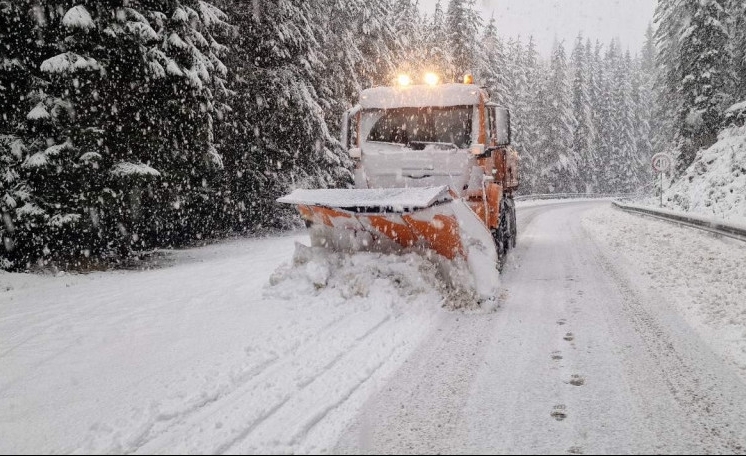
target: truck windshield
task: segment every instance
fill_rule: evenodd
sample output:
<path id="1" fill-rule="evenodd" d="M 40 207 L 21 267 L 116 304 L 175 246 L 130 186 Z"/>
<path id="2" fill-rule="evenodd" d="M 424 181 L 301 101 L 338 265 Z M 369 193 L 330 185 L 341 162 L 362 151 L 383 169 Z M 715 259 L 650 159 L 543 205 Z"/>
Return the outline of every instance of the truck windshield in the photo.
<path id="1" fill-rule="evenodd" d="M 470 144 L 472 125 L 472 106 L 454 106 L 450 107 L 400 108 L 381 110 L 369 110 L 363 113 L 364 123 L 373 124 L 366 138 L 367 142 L 382 142 L 407 145 L 414 148 L 424 148 L 427 144 L 440 143 L 453 144 L 460 148 L 468 148 Z"/>

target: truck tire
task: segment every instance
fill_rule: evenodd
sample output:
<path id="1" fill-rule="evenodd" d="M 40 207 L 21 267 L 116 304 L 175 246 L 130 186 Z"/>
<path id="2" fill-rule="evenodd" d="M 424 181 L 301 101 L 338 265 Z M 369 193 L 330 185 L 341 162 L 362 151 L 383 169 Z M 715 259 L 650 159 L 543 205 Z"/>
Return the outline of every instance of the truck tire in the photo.
<path id="1" fill-rule="evenodd" d="M 510 237 L 509 243 L 511 248 L 515 248 L 517 241 L 517 223 L 515 203 L 512 198 L 508 198 L 506 201 L 507 204 L 510 223 L 509 222 L 510 229 L 509 233 Z"/>
<path id="2" fill-rule="evenodd" d="M 503 199 L 500 205 L 499 220 L 498 227 L 491 230 L 495 244 L 497 249 L 498 259 L 501 267 L 504 262 L 505 257 L 513 242 L 511 239 L 511 234 L 512 230 L 511 225 L 511 214 L 510 205 L 507 201 L 507 199 Z"/>

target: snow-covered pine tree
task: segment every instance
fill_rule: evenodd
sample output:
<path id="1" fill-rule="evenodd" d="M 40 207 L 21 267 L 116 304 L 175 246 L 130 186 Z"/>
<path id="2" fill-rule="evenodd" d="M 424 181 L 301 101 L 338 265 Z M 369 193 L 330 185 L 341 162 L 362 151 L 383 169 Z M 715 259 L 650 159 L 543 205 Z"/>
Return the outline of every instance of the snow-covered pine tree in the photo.
<path id="1" fill-rule="evenodd" d="M 358 0 L 347 1 L 346 8 L 340 8 L 336 0 L 324 0 L 319 2 L 315 10 L 311 12 L 315 17 L 314 33 L 318 42 L 321 65 L 319 66 L 313 81 L 332 137 L 338 137 L 338 121 L 345 109 L 349 108 L 349 101 L 356 97 L 361 88 L 361 84 L 358 79 L 358 70 L 364 63 L 364 57 L 357 44 L 357 23 L 363 15 L 366 5 Z"/>
<path id="2" fill-rule="evenodd" d="M 230 94 L 226 86 L 227 67 L 220 59 L 229 51 L 220 41 L 234 33 L 225 13 L 210 2 L 199 0 L 159 0 L 150 2 L 147 16 L 158 37 L 158 44 L 150 53 L 164 70 L 163 78 L 155 79 L 153 91 L 161 101 L 158 111 L 158 127 L 168 133 L 159 145 L 160 150 L 149 164 L 168 178 L 159 187 L 152 205 L 159 226 L 155 234 L 161 243 L 173 244 L 213 235 L 219 228 L 215 201 L 221 197 L 221 191 L 215 184 L 223 171 L 224 163 L 215 138 L 215 124 L 221 122 L 229 108 L 225 103 Z"/>
<path id="3" fill-rule="evenodd" d="M 47 217 L 37 236 L 45 257 L 63 261 L 95 252 L 106 242 L 98 231 L 96 214 L 100 213 L 107 172 L 98 165 L 103 155 L 99 147 L 105 133 L 99 119 L 106 113 L 97 112 L 101 106 L 98 94 L 107 71 L 89 51 L 101 45 L 95 38 L 98 33 L 91 11 L 83 5 L 73 5 L 49 1 L 36 13 L 43 16 L 47 34 L 56 38 L 54 53 L 38 65 L 49 84 L 34 94 L 36 105 L 27 115 L 29 124 L 37 134 L 29 144 L 29 157 L 22 163 L 29 175 L 34 195 Z"/>
<path id="4" fill-rule="evenodd" d="M 82 255 L 100 255 L 115 251 L 126 254 L 136 242 L 140 248 L 147 237 L 154 243 L 187 239 L 207 228 L 203 222 L 211 220 L 205 198 L 209 184 L 204 173 L 219 166 L 219 157 L 213 143 L 213 115 L 217 113 L 214 94 L 221 87 L 220 76 L 227 70 L 218 57 L 220 50 L 209 30 L 224 27 L 223 14 L 207 2 L 190 1 L 148 2 L 81 2 L 48 1 L 42 10 L 47 35 L 55 37 L 56 52 L 39 62 L 41 71 L 50 82 L 44 91 L 37 94 L 38 104 L 29 114 L 29 120 L 38 133 L 33 144 L 28 145 L 32 154 L 23 164 L 30 174 L 33 189 L 49 215 L 43 235 L 45 251 L 61 260 Z M 169 179 L 156 187 L 150 183 L 165 171 Z M 179 204 L 179 198 L 194 202 L 193 206 Z M 49 116 L 31 116 L 46 108 Z M 154 238 L 166 232 L 167 238 Z"/>
<path id="5" fill-rule="evenodd" d="M 593 136 L 593 158 L 592 162 L 587 164 L 587 177 L 596 191 L 602 191 L 601 181 L 603 174 L 602 145 L 600 122 L 602 99 L 604 95 L 602 90 L 603 72 L 603 63 L 601 59 L 601 45 L 598 41 L 595 47 L 588 37 L 585 44 L 586 75 Z"/>
<path id="6" fill-rule="evenodd" d="M 679 38 L 680 48 L 680 78 L 678 84 L 682 98 L 682 103 L 678 118 L 681 134 L 684 140 L 677 162 L 678 171 L 686 169 L 693 161 L 697 151 L 713 144 L 722 125 L 724 111 L 732 100 L 732 60 L 728 29 L 728 17 L 725 8 L 727 0 L 682 0 L 682 10 L 688 20 Z"/>
<path id="7" fill-rule="evenodd" d="M 580 156 L 573 148 L 573 128 L 572 101 L 569 83 L 567 61 L 563 42 L 555 42 L 550 63 L 544 108 L 549 112 L 544 124 L 543 140 L 540 152 L 541 156 L 542 176 L 546 182 L 548 192 L 552 193 L 563 192 L 578 192 L 580 187 L 579 165 Z"/>
<path id="8" fill-rule="evenodd" d="M 639 57 L 633 59 L 629 50 L 626 50 L 624 58 L 624 68 L 627 91 L 626 98 L 628 104 L 627 119 L 629 133 L 626 138 L 629 170 L 629 181 L 625 183 L 624 192 L 633 192 L 643 183 L 645 171 L 649 162 L 650 155 L 649 134 L 648 124 L 642 120 L 640 109 L 640 87 L 642 83 L 639 67 Z"/>
<path id="9" fill-rule="evenodd" d="M 226 190 L 235 231 L 245 231 L 259 227 L 280 225 L 292 208 L 280 207 L 274 201 L 292 186 L 325 187 L 337 185 L 347 177 L 348 157 L 343 154 L 329 130 L 324 110 L 338 101 L 332 99 L 335 91 L 345 91 L 339 83 L 342 78 L 354 79 L 355 75 L 347 73 L 353 66 L 335 63 L 336 53 L 324 51 L 322 44 L 335 36 L 324 36 L 325 16 L 337 14 L 336 10 L 329 10 L 326 3 L 283 0 L 270 3 L 256 3 L 254 8 L 243 8 L 244 2 L 237 0 L 224 0 L 221 6 L 231 13 L 231 21 L 239 28 L 227 61 L 232 71 L 228 85 L 233 92 L 231 121 L 220 132 L 226 164 Z M 331 83 L 321 80 L 325 64 L 330 63 L 346 73 L 327 76 L 335 78 Z M 351 55 L 343 52 L 342 58 Z"/>
<path id="10" fill-rule="evenodd" d="M 34 2 L 2 0 L 0 6 L 0 131 L 4 133 L 15 132 L 21 125 L 27 113 L 28 101 L 28 96 L 35 84 L 36 74 L 34 70 L 37 62 L 35 58 L 44 48 L 44 40 L 39 35 L 41 31 L 40 19 L 35 12 Z"/>
<path id="11" fill-rule="evenodd" d="M 595 134 L 590 103 L 588 68 L 589 63 L 586 59 L 586 50 L 582 35 L 578 35 L 571 57 L 572 83 L 572 103 L 574 126 L 572 150 L 579 155 L 579 177 L 582 191 L 593 192 L 595 187 L 592 170 L 596 167 L 597 159 L 595 152 Z"/>
<path id="12" fill-rule="evenodd" d="M 484 29 L 478 51 L 478 70 L 475 76 L 480 85 L 486 88 L 490 95 L 492 101 L 507 107 L 507 93 L 506 80 L 507 76 L 506 72 L 507 68 L 506 60 L 502 43 L 497 33 L 497 29 L 495 20 L 493 15 Z"/>
<path id="13" fill-rule="evenodd" d="M 597 98 L 592 100 L 595 114 L 594 120 L 598 136 L 597 147 L 599 161 L 596 171 L 596 178 L 601 192 L 613 192 L 615 183 L 612 179 L 613 177 L 612 164 L 616 159 L 614 155 L 615 151 L 614 134 L 617 128 L 612 97 L 613 83 L 613 66 L 610 56 L 612 49 L 607 50 L 604 54 L 603 45 L 597 40 L 594 49 L 594 60 L 597 64 L 598 71 L 597 75 L 598 87 Z M 603 52 L 604 57 L 600 56 Z"/>
<path id="14" fill-rule="evenodd" d="M 448 49 L 448 35 L 446 30 L 445 17 L 440 0 L 438 0 L 432 17 L 425 30 L 425 61 L 428 68 L 441 75 L 448 75 L 452 74 L 456 71 L 453 66 L 452 57 Z"/>
<path id="15" fill-rule="evenodd" d="M 518 131 L 522 127 L 525 117 L 526 100 L 524 100 L 528 82 L 528 68 L 525 61 L 526 59 L 527 48 L 523 44 L 520 37 L 509 41 L 506 51 L 505 62 L 502 70 L 504 74 L 502 84 L 504 92 L 501 103 L 511 110 L 511 123 L 515 124 L 514 130 Z M 514 136 L 515 144 L 520 145 L 520 136 Z"/>
<path id="16" fill-rule="evenodd" d="M 514 114 L 518 119 L 518 127 L 513 130 L 521 156 L 521 171 L 522 177 L 521 192 L 528 193 L 542 191 L 537 186 L 537 179 L 541 170 L 538 162 L 542 139 L 542 119 L 545 113 L 543 103 L 545 79 L 539 60 L 539 56 L 533 36 L 529 36 L 527 43 L 520 54 L 512 76 L 514 89 Z"/>
<path id="17" fill-rule="evenodd" d="M 453 68 L 452 73 L 447 75 L 448 80 L 457 81 L 465 73 L 475 73 L 477 62 L 475 44 L 478 40 L 479 32 L 482 25 L 482 20 L 475 6 L 475 0 L 449 0 L 446 16 L 446 29 Z"/>
<path id="18" fill-rule="evenodd" d="M 606 179 L 609 185 L 608 192 L 623 192 L 634 189 L 638 165 L 635 153 L 634 125 L 632 117 L 631 85 L 629 78 L 628 69 L 631 62 L 621 53 L 621 44 L 615 39 L 610 43 L 606 56 L 606 66 L 609 100 L 609 122 L 607 130 L 607 156 L 605 161 Z"/>
<path id="19" fill-rule="evenodd" d="M 423 55 L 425 36 L 418 7 L 416 3 L 411 0 L 394 0 L 389 14 L 395 38 L 394 57 L 397 72 L 407 73 L 415 77 L 423 72 L 424 68 Z M 395 75 L 391 74 L 393 80 Z"/>
<path id="20" fill-rule="evenodd" d="M 658 105 L 658 101 L 662 99 L 661 87 L 658 82 L 660 75 L 657 53 L 655 32 L 651 23 L 646 30 L 645 39 L 640 57 L 640 70 L 642 80 L 639 109 L 643 119 L 647 119 L 648 127 L 649 155 L 663 151 L 668 144 L 671 136 L 666 133 L 671 130 L 665 127 L 667 119 L 658 115 L 661 108 Z M 651 173 L 648 162 L 646 173 Z"/>
<path id="21" fill-rule="evenodd" d="M 548 109 L 548 100 L 551 94 L 549 88 L 550 78 L 549 65 L 543 60 L 537 61 L 535 77 L 531 81 L 532 92 L 530 100 L 530 108 L 527 116 L 529 125 L 533 127 L 533 134 L 526 135 L 530 144 L 527 148 L 530 152 L 529 163 L 526 167 L 531 193 L 548 193 L 556 190 L 557 186 L 549 181 L 550 177 L 547 171 L 551 163 L 551 157 L 544 148 L 548 141 L 548 136 L 547 126 L 554 113 L 552 109 Z M 523 156 L 521 164 L 523 170 Z"/>
<path id="22" fill-rule="evenodd" d="M 730 0 L 728 7 L 728 14 L 730 18 L 730 39 L 733 56 L 733 72 L 736 82 L 734 85 L 734 99 L 738 101 L 746 100 L 746 3 L 742 0 Z"/>
<path id="23" fill-rule="evenodd" d="M 652 27 L 649 26 L 646 35 L 646 39 L 639 58 L 637 59 L 633 76 L 633 101 L 635 105 L 635 115 L 637 147 L 637 152 L 641 161 L 640 177 L 643 182 L 649 182 L 652 177 L 650 161 L 653 155 L 653 141 L 659 127 L 658 120 L 654 116 L 656 94 L 655 93 L 655 51 Z"/>
<path id="24" fill-rule="evenodd" d="M 354 23 L 353 36 L 353 42 L 346 45 L 355 45 L 359 50 L 362 59 L 355 70 L 361 87 L 365 88 L 389 83 L 392 74 L 395 70 L 394 55 L 393 49 L 396 41 L 394 29 L 388 20 L 390 7 L 390 0 L 368 0 L 361 3 L 359 16 Z M 429 28 L 425 25 L 424 39 L 429 41 Z M 431 43 L 428 42 L 425 47 L 427 52 L 432 52 Z M 357 95 L 353 99 L 343 100 L 351 104 Z M 430 58 L 425 58 L 424 61 L 430 61 Z"/>
<path id="25" fill-rule="evenodd" d="M 656 47 L 656 71 L 655 92 L 657 97 L 654 116 L 657 120 L 659 127 L 653 139 L 653 149 L 654 153 L 664 152 L 678 155 L 680 136 L 680 129 L 678 125 L 678 114 L 681 110 L 682 98 L 679 89 L 682 75 L 679 37 L 681 36 L 684 16 L 682 4 L 684 0 L 660 0 L 655 11 L 654 21 L 657 25 L 654 36 Z"/>
<path id="26" fill-rule="evenodd" d="M 514 40 L 510 40 L 504 61 L 500 68 L 502 75 L 501 87 L 504 93 L 501 97 L 499 103 L 508 108 L 511 112 L 512 140 L 515 147 L 522 148 L 525 137 L 522 133 L 525 129 L 525 124 L 528 107 L 528 98 L 527 100 L 529 66 L 525 63 L 527 50 L 519 37 Z"/>
<path id="27" fill-rule="evenodd" d="M 24 268 L 31 258 L 32 230 L 43 215 L 43 211 L 36 205 L 22 163 L 28 156 L 27 142 L 34 137 L 34 132 L 28 130 L 26 125 L 28 112 L 33 105 L 33 92 L 44 85 L 38 77 L 35 58 L 45 49 L 45 42 L 41 33 L 42 19 L 34 12 L 39 5 L 33 2 L 0 1 L 0 269 Z M 47 109 L 43 106 L 32 111 L 31 118 L 49 116 Z"/>

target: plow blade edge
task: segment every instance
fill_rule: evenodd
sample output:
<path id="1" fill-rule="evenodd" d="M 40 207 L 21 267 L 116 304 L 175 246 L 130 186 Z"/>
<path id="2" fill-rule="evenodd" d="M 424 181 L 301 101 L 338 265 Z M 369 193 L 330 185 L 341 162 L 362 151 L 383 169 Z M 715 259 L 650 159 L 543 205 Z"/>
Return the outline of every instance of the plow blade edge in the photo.
<path id="1" fill-rule="evenodd" d="M 497 292 L 498 278 L 496 249 L 492 235 L 468 205 L 459 199 L 454 199 L 446 186 L 421 188 L 297 190 L 277 201 L 296 205 L 303 219 L 309 223 L 312 244 L 340 251 L 370 251 L 397 252 L 410 249 L 425 253 L 434 252 L 450 286 L 472 288 L 481 300 L 494 300 Z M 454 273 L 462 264 L 468 267 L 470 278 Z"/>

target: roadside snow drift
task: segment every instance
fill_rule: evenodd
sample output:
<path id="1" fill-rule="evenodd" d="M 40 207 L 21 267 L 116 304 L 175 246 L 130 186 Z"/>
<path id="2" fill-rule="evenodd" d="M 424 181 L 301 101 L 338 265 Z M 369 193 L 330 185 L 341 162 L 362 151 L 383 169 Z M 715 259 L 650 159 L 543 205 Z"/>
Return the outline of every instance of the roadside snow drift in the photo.
<path id="1" fill-rule="evenodd" d="M 728 128 L 720 134 L 718 142 L 708 149 L 698 153 L 694 162 L 678 180 L 664 193 L 669 207 L 742 223 L 746 222 L 746 126 Z"/>
<path id="2" fill-rule="evenodd" d="M 457 298 L 441 290 L 435 267 L 419 255 L 392 256 L 370 253 L 341 256 L 301 246 L 296 249 L 294 241 L 306 239 L 306 235 L 236 241 L 175 253 L 175 265 L 161 269 L 52 277 L 0 273 L 0 411 L 0 453 L 232 453 L 317 452 L 329 449 L 363 402 L 431 330 L 443 306 Z"/>
<path id="3" fill-rule="evenodd" d="M 600 208 L 589 212 L 582 220 L 583 226 L 592 236 L 603 244 L 609 254 L 615 257 L 618 266 L 628 268 L 645 281 L 638 286 L 652 288 L 664 294 L 712 349 L 730 364 L 736 367 L 742 378 L 746 379 L 746 284 L 746 243 L 726 238 L 720 238 L 702 231 L 623 212 L 610 208 Z"/>

